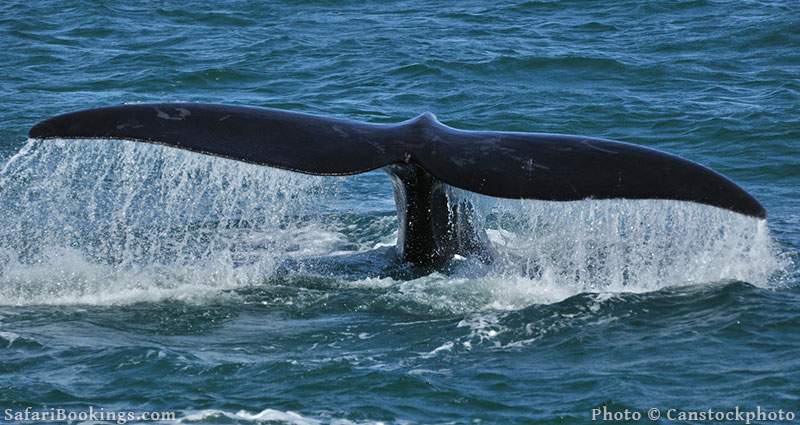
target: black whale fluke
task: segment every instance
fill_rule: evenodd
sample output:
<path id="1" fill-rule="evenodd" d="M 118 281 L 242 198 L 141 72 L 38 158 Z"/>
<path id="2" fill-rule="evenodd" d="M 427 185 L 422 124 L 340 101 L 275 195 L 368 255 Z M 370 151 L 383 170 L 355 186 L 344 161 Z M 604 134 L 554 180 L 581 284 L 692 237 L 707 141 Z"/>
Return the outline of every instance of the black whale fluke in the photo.
<path id="1" fill-rule="evenodd" d="M 449 204 L 445 185 L 495 197 L 563 201 L 591 198 L 664 199 L 695 202 L 722 208 L 753 217 L 766 218 L 766 211 L 752 196 L 730 180 L 710 169 L 688 160 L 652 149 L 621 142 L 580 136 L 533 133 L 458 130 L 441 124 L 431 113 L 396 124 L 372 124 L 266 108 L 186 103 L 168 104 L 135 104 L 79 111 L 53 117 L 34 126 L 30 132 L 30 138 L 120 139 L 150 142 L 242 161 L 316 175 L 351 175 L 383 167 L 394 177 L 401 226 L 398 251 L 403 258 L 418 264 L 438 264 L 457 254 L 476 254 L 481 235 L 466 239 L 456 223 L 470 223 L 468 219 L 454 219 L 454 213 L 468 214 L 466 206 Z"/>

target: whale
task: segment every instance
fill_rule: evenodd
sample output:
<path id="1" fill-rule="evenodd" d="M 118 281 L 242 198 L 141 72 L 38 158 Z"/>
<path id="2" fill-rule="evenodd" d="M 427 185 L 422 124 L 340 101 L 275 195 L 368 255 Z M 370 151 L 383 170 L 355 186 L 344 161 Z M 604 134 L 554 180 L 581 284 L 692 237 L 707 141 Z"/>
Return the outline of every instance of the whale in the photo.
<path id="1" fill-rule="evenodd" d="M 562 134 L 464 130 L 446 126 L 429 112 L 399 123 L 379 124 L 269 108 L 199 103 L 159 103 L 155 104 L 129 104 L 76 111 L 52 117 L 33 125 L 28 136 L 33 139 L 102 139 L 144 142 L 312 175 L 347 176 L 383 168 L 392 181 L 399 225 L 395 254 L 401 261 L 423 267 L 440 267 L 458 256 L 492 262 L 491 246 L 471 203 L 452 194 L 456 189 L 499 198 L 562 201 L 593 199 L 656 199 L 695 202 L 766 220 L 766 210 L 753 196 L 722 174 L 688 159 L 647 147 L 608 139 Z"/>

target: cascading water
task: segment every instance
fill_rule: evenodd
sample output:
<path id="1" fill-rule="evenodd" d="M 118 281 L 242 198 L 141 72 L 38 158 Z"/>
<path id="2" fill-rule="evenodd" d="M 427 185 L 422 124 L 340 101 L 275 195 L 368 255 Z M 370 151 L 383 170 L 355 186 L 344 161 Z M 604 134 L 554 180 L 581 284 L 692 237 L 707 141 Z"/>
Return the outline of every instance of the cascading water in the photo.
<path id="1" fill-rule="evenodd" d="M 31 142 L 7 164 L 0 175 L 0 203 L 4 209 L 0 223 L 0 245 L 2 249 L 1 296 L 5 303 L 45 302 L 124 302 L 129 290 L 159 297 L 170 295 L 185 296 L 253 283 L 270 274 L 282 258 L 294 255 L 326 254 L 324 220 L 314 217 L 322 212 L 318 199 L 335 188 L 335 181 L 234 162 L 162 147 L 125 142 L 63 141 Z"/>
<path id="2" fill-rule="evenodd" d="M 395 225 L 391 214 L 368 209 L 347 212 L 333 206 L 342 181 L 353 185 L 352 180 L 310 176 L 145 144 L 122 141 L 31 141 L 4 165 L 0 177 L 0 299 L 3 304 L 104 304 L 216 296 L 223 290 L 263 284 L 285 263 L 302 275 L 302 262 L 285 262 L 294 259 L 329 257 L 329 264 L 344 254 L 356 254 L 390 244 Z M 500 200 L 454 190 L 452 194 L 475 205 L 493 243 L 497 260 L 489 267 L 466 261 L 446 274 L 437 273 L 404 282 L 382 277 L 379 268 L 358 275 L 341 273 L 334 277 L 346 286 L 366 287 L 378 285 L 394 296 L 449 310 L 504 309 L 553 302 L 583 292 L 642 292 L 675 285 L 734 280 L 765 286 L 785 265 L 768 235 L 765 222 L 711 207 L 671 201 L 585 201 L 568 203 Z"/>

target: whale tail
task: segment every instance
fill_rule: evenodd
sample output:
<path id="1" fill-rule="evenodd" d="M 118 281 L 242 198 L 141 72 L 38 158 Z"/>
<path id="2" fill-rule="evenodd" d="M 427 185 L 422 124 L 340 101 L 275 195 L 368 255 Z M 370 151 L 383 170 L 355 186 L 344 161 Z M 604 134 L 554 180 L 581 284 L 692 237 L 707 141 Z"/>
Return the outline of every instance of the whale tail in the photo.
<path id="1" fill-rule="evenodd" d="M 397 251 L 400 257 L 415 264 L 433 266 L 445 263 L 456 254 L 490 258 L 483 231 L 474 226 L 469 206 L 449 200 L 448 186 L 495 197 L 563 201 L 586 199 L 666 199 L 701 203 L 764 219 L 767 213 L 756 199 L 730 180 L 710 169 L 685 159 L 649 148 L 616 141 L 579 136 L 533 133 L 458 130 L 442 124 L 430 113 L 396 124 L 373 124 L 266 108 L 184 103 L 168 104 L 137 104 L 85 110 L 57 116 L 36 124 L 30 131 L 30 138 L 119 139 L 159 144 L 237 160 L 315 175 L 351 175 L 382 168 L 392 176 L 400 226 Z"/>

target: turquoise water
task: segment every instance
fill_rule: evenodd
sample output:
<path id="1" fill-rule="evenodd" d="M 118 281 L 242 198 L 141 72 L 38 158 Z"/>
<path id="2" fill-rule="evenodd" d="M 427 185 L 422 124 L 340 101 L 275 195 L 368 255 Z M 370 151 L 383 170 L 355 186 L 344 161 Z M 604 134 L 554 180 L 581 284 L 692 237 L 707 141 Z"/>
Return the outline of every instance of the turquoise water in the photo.
<path id="1" fill-rule="evenodd" d="M 6 2 L 0 5 L 0 326 L 0 409 L 174 411 L 180 423 L 592 423 L 592 409 L 757 409 L 800 411 L 800 278 L 796 266 L 800 244 L 800 4 L 791 1 L 559 2 L 545 1 L 438 4 L 416 1 L 375 3 L 330 0 L 255 5 L 248 2 L 141 3 L 75 2 Z M 31 125 L 53 114 L 96 106 L 149 101 L 195 101 L 268 106 L 375 122 L 397 122 L 431 110 L 446 124 L 461 128 L 569 133 L 611 138 L 658 148 L 698 161 L 726 174 L 757 197 L 770 213 L 765 222 L 703 206 L 661 201 L 510 202 L 477 197 L 501 260 L 489 268 L 463 260 L 449 272 L 418 276 L 386 275 L 387 253 L 397 234 L 390 180 L 379 171 L 348 178 L 315 178 L 129 142 L 25 140 Z"/>

